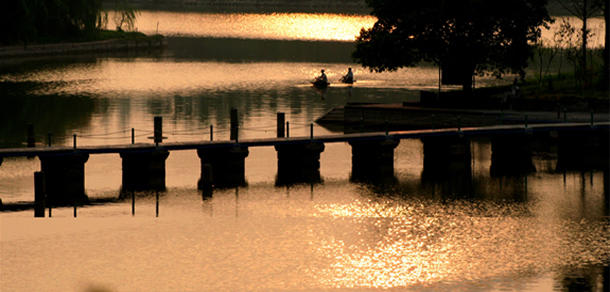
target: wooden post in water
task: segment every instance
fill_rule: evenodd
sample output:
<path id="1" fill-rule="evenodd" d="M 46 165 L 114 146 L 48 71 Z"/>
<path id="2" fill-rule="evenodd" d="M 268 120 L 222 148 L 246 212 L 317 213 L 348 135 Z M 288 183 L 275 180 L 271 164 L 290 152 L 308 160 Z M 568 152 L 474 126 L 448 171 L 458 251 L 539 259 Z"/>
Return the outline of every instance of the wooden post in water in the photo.
<path id="1" fill-rule="evenodd" d="M 285 136 L 285 113 L 281 112 L 278 112 L 277 115 L 277 138 L 284 138 Z"/>
<path id="2" fill-rule="evenodd" d="M 154 119 L 154 141 L 157 146 L 158 146 L 158 144 L 162 142 L 163 137 L 162 132 L 162 117 L 160 116 L 155 116 Z"/>
<path id="3" fill-rule="evenodd" d="M 313 130 L 313 123 L 311 123 L 310 126 L 310 139 L 313 140 L 314 133 Z"/>
<path id="4" fill-rule="evenodd" d="M 198 183 L 198 186 L 201 191 L 202 189 L 202 197 L 207 198 L 212 197 L 213 191 L 213 169 L 211 164 L 203 164 L 202 167 L 201 177 Z"/>
<path id="5" fill-rule="evenodd" d="M 132 216 L 135 216 L 135 192 L 132 192 Z"/>
<path id="6" fill-rule="evenodd" d="M 238 112 L 236 108 L 232 108 L 230 112 L 230 136 L 230 140 L 235 140 L 237 143 L 238 137 Z"/>
<path id="7" fill-rule="evenodd" d="M 45 217 L 46 200 L 45 197 L 45 180 L 44 173 L 39 171 L 34 173 L 35 187 L 35 210 L 34 217 Z"/>
<path id="8" fill-rule="evenodd" d="M 35 147 L 35 141 L 34 124 L 29 123 L 28 125 L 27 123 L 27 147 Z"/>

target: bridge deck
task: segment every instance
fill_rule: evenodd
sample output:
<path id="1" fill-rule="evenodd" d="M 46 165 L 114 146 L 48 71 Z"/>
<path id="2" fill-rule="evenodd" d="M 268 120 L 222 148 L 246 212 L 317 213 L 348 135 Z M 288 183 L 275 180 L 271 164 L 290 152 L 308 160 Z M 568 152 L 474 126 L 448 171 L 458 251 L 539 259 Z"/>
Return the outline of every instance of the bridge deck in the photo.
<path id="1" fill-rule="evenodd" d="M 439 136 L 462 135 L 476 135 L 527 132 L 548 131 L 598 129 L 610 129 L 610 121 L 601 123 L 568 123 L 534 124 L 528 126 L 520 125 L 508 125 L 479 127 L 419 130 L 405 131 L 378 132 L 316 136 L 280 138 L 247 139 L 236 141 L 232 140 L 226 141 L 203 141 L 162 143 L 157 145 L 150 143 L 144 143 L 113 145 L 72 147 L 68 146 L 61 146 L 26 148 L 12 148 L 0 149 L 0 157 L 63 155 L 77 153 L 102 154 L 107 153 L 142 152 L 161 150 L 192 150 L 196 149 L 239 146 L 244 147 L 256 147 L 306 143 L 313 142 L 330 143 L 360 141 L 368 140 L 421 138 Z"/>

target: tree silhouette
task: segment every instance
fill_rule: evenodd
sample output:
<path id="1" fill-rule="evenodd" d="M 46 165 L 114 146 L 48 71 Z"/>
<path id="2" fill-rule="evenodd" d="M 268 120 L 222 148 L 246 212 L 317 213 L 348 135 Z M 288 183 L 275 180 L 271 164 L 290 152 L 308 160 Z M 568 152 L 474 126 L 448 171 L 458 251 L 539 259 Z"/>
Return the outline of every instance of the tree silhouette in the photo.
<path id="1" fill-rule="evenodd" d="M 64 40 L 72 38 L 92 38 L 100 29 L 100 18 L 102 11 L 102 0 L 1 0 L 0 5 L 0 44 L 11 44 L 22 42 L 26 45 L 33 41 L 51 41 Z"/>
<path id="2" fill-rule="evenodd" d="M 582 29 L 581 55 L 580 74 L 583 80 L 586 80 L 587 70 L 587 47 L 589 32 L 588 26 L 587 24 L 589 19 L 593 17 L 598 16 L 603 13 L 607 0 L 556 0 L 560 5 L 583 22 Z M 605 56 L 606 60 L 609 57 Z"/>
<path id="3" fill-rule="evenodd" d="M 372 8 L 372 15 L 379 19 L 371 29 L 362 29 L 357 39 L 356 49 L 352 56 L 354 60 L 373 71 L 379 72 L 414 66 L 423 61 L 439 65 L 443 69 L 444 83 L 461 84 L 465 90 L 471 90 L 473 74 L 492 74 L 498 76 L 508 73 L 517 73 L 523 75 L 528 59 L 532 53 L 531 46 L 541 35 L 541 26 L 547 26 L 552 21 L 546 9 L 546 0 L 517 0 L 505 1 L 483 0 L 367 0 L 367 4 Z"/>

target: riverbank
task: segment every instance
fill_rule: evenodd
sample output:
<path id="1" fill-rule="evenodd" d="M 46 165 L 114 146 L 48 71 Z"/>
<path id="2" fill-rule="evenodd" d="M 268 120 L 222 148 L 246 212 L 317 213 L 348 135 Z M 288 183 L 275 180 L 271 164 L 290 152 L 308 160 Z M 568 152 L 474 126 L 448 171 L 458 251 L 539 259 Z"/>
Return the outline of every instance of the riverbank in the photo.
<path id="1" fill-rule="evenodd" d="M 167 46 L 167 39 L 160 35 L 146 36 L 142 34 L 137 37 L 127 37 L 117 38 L 95 41 L 81 42 L 59 43 L 24 45 L 4 46 L 0 46 L 0 59 L 40 57 L 79 54 L 104 52 L 136 51 L 141 50 L 160 49 Z"/>
<path id="2" fill-rule="evenodd" d="M 145 5 L 149 4 L 160 5 L 174 5 L 197 6 L 220 7 L 255 7 L 259 8 L 264 7 L 300 7 L 333 8 L 360 8 L 364 9 L 368 7 L 365 0 L 337 0 L 333 1 L 317 0 L 303 0 L 299 1 L 287 0 L 228 0 L 224 1 L 216 0 L 160 0 L 134 0 L 129 2 L 136 5 Z"/>
<path id="3" fill-rule="evenodd" d="M 579 93 L 574 90 L 539 90 L 537 86 L 532 84 L 524 86 L 517 96 L 510 95 L 511 85 L 505 86 L 480 88 L 467 93 L 460 90 L 443 92 L 433 91 L 421 91 L 420 101 L 405 102 L 401 104 L 351 103 L 335 108 L 318 118 L 315 122 L 326 127 L 339 128 L 349 131 L 378 130 L 386 128 L 407 130 L 461 127 L 477 127 L 507 124 L 560 123 L 569 122 L 581 123 L 594 122 L 610 122 L 610 104 L 607 94 L 600 90 L 589 89 L 585 92 Z"/>

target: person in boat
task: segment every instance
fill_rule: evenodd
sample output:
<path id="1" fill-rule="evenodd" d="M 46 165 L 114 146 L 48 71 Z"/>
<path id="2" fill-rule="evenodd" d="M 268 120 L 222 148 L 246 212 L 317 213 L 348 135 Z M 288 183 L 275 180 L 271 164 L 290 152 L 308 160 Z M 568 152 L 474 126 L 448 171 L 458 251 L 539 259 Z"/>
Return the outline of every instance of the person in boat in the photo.
<path id="1" fill-rule="evenodd" d="M 352 69 L 353 68 L 349 67 L 348 70 L 347 74 L 341 78 L 341 82 L 346 83 L 353 83 L 354 81 L 354 79 Z"/>
<path id="2" fill-rule="evenodd" d="M 317 77 L 316 78 L 314 83 L 326 85 L 328 84 L 328 79 L 325 73 L 325 71 L 323 68 L 321 71 L 321 75 Z"/>

